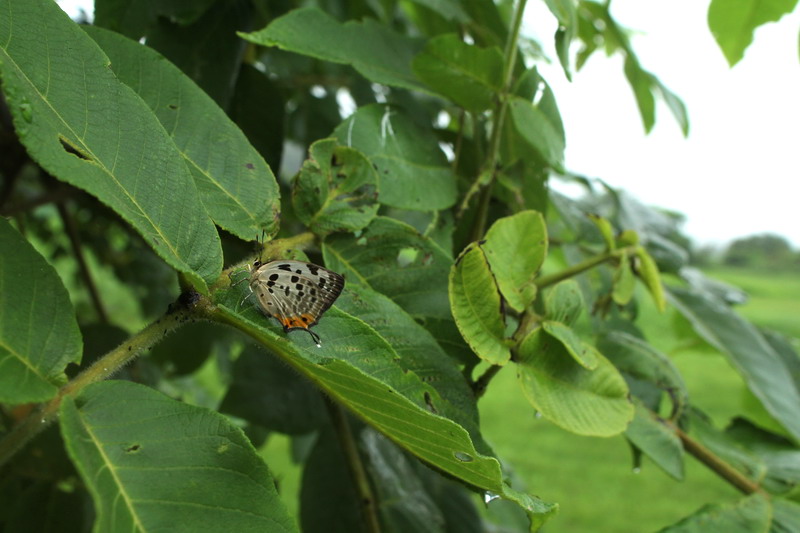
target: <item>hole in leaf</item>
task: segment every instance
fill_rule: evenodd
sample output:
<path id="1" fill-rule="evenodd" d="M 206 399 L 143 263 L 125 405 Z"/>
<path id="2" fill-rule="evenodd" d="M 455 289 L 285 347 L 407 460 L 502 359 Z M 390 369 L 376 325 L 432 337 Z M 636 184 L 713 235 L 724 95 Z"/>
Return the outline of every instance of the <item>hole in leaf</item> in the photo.
<path id="1" fill-rule="evenodd" d="M 141 449 L 141 445 L 139 444 L 133 444 L 124 449 L 126 453 L 136 453 Z"/>
<path id="2" fill-rule="evenodd" d="M 90 156 L 75 145 L 69 140 L 63 136 L 59 134 L 59 141 L 65 151 L 87 161 L 94 161 Z"/>
<path id="3" fill-rule="evenodd" d="M 407 247 L 400 250 L 397 256 L 397 263 L 400 268 L 403 268 L 413 263 L 417 258 L 419 254 L 419 250 L 415 248 L 411 247 Z"/>
<path id="4" fill-rule="evenodd" d="M 453 454 L 456 459 L 463 462 L 472 462 L 474 459 L 471 455 L 463 452 L 458 452 L 458 451 Z"/>

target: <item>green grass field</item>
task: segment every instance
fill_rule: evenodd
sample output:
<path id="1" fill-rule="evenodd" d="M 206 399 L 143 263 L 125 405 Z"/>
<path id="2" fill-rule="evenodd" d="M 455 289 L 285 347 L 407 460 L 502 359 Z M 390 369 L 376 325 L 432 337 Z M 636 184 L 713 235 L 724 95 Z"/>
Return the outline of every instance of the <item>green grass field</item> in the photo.
<path id="1" fill-rule="evenodd" d="M 738 492 L 692 458 L 686 457 L 685 481 L 675 481 L 645 457 L 638 473 L 634 471 L 631 450 L 622 436 L 605 439 L 575 436 L 536 416 L 523 396 L 511 366 L 498 373 L 480 404 L 483 434 L 528 491 L 547 501 L 560 503 L 560 512 L 542 529 L 547 533 L 583 532 L 626 533 L 654 532 L 691 513 L 706 503 L 732 501 L 739 496 Z M 753 410 L 753 401 L 738 375 L 721 355 L 707 351 L 675 350 L 675 340 L 669 336 L 669 313 L 659 314 L 652 308 L 644 307 L 641 324 L 653 344 L 670 355 L 686 381 L 692 403 L 710 415 L 719 427 L 723 427 L 732 415 Z M 800 276 L 768 274 L 735 270 L 717 270 L 711 275 L 748 290 L 751 299 L 738 310 L 757 325 L 777 329 L 790 336 L 800 337 Z M 288 461 L 290 447 L 288 438 L 279 436 L 270 439 L 262 453 L 277 478 L 290 512 L 296 513 L 301 470 Z"/>

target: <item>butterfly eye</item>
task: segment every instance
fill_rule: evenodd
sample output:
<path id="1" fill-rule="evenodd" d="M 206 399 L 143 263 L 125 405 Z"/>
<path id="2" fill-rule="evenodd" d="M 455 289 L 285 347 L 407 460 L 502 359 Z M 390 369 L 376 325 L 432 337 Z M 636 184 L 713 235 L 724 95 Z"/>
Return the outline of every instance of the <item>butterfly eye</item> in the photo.
<path id="1" fill-rule="evenodd" d="M 263 263 L 259 260 L 255 260 L 253 264 L 253 267 L 256 268 L 260 267 L 262 264 Z"/>

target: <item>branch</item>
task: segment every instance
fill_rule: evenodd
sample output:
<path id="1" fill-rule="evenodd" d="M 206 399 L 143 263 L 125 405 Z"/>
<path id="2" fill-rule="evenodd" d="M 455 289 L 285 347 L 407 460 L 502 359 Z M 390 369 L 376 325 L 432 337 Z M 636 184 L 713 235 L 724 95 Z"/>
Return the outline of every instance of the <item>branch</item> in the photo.
<path id="1" fill-rule="evenodd" d="M 61 402 L 65 397 L 78 395 L 87 385 L 107 379 L 117 372 L 182 324 L 199 316 L 198 312 L 207 305 L 207 300 L 199 298 L 197 293 L 183 293 L 163 316 L 119 346 L 102 357 L 81 373 L 59 389 L 54 398 L 40 405 L 10 431 L 0 442 L 0 467 L 4 464 L 29 441 L 56 419 Z"/>
<path id="2" fill-rule="evenodd" d="M 502 130 L 508 104 L 508 96 L 511 90 L 514 67 L 517 54 L 519 35 L 523 16 L 527 0 L 518 0 L 513 16 L 512 27 L 505 45 L 502 78 L 503 82 L 502 91 L 499 96 L 494 115 L 487 162 L 485 168 L 491 173 L 487 184 L 483 186 L 479 203 L 477 215 L 471 231 L 471 240 L 475 241 L 483 237 L 488 216 L 488 206 L 491 198 L 492 188 L 496 175 L 502 134 Z M 470 200 L 469 195 L 480 188 L 484 172 L 480 172 L 462 205 L 462 214 Z"/>
<path id="3" fill-rule="evenodd" d="M 674 424 L 668 421 L 663 421 L 667 426 L 674 431 L 681 441 L 686 451 L 721 477 L 727 481 L 740 491 L 747 495 L 755 493 L 759 493 L 769 497 L 769 495 L 762 487 L 745 476 L 739 471 L 703 445 L 698 441 L 689 436 Z"/>

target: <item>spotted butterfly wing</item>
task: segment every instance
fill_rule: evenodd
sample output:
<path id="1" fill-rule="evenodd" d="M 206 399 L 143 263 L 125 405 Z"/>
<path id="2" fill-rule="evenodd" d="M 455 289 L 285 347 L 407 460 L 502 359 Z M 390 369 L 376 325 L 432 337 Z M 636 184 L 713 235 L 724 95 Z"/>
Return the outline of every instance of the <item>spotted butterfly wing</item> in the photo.
<path id="1" fill-rule="evenodd" d="M 344 287 L 344 278 L 339 274 L 314 264 L 292 260 L 278 260 L 263 264 L 257 260 L 253 265 L 248 283 L 256 297 L 262 312 L 275 318 L 283 325 L 284 331 L 299 329 L 307 330 L 319 347 L 320 337 L 309 328 L 317 323 L 324 312 L 332 305 Z"/>

